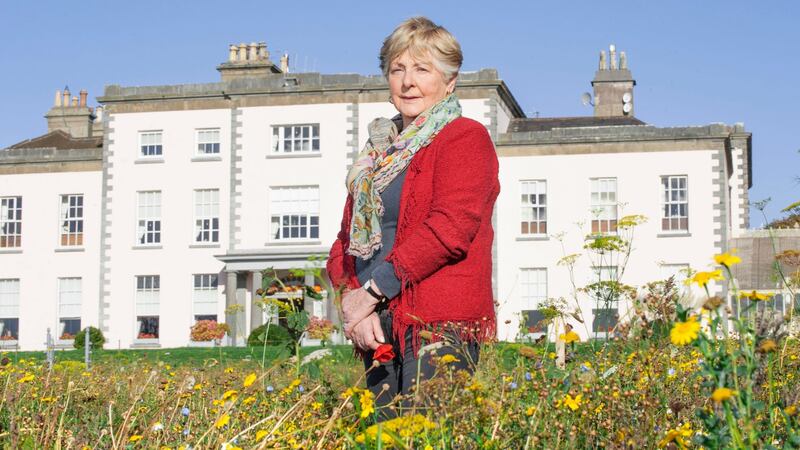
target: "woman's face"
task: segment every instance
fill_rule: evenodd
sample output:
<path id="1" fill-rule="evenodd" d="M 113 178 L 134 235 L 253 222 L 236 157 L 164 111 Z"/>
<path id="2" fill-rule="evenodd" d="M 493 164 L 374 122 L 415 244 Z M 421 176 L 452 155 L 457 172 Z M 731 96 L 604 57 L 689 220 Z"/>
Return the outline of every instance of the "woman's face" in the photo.
<path id="1" fill-rule="evenodd" d="M 436 68 L 429 57 L 419 60 L 412 58 L 409 52 L 405 51 L 391 62 L 389 68 L 388 80 L 392 102 L 403 117 L 404 128 L 421 113 L 447 96 L 449 92 L 453 91 L 456 81 L 455 77 L 448 82 L 444 78 L 443 73 Z"/>

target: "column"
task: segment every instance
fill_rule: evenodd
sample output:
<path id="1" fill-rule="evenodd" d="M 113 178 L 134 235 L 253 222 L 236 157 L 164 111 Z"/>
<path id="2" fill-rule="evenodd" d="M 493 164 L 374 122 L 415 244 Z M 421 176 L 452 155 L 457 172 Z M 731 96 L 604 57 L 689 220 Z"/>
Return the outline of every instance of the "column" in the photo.
<path id="1" fill-rule="evenodd" d="M 257 270 L 251 272 L 252 287 L 251 294 L 251 305 L 250 328 L 248 334 L 258 327 L 263 324 L 263 315 L 264 311 L 263 306 L 260 301 L 261 297 L 256 293 L 262 286 L 262 275 L 261 271 Z"/>
<path id="2" fill-rule="evenodd" d="M 228 312 L 232 306 L 236 304 L 237 278 L 237 273 L 234 271 L 226 271 L 227 277 L 225 293 L 226 293 L 226 323 L 229 327 L 229 340 L 228 344 L 232 346 L 236 346 L 237 335 L 236 312 L 232 313 Z"/>

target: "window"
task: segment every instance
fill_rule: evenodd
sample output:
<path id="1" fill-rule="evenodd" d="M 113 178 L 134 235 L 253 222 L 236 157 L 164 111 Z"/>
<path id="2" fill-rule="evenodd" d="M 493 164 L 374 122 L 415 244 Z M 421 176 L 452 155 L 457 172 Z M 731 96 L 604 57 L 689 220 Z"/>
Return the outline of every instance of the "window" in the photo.
<path id="1" fill-rule="evenodd" d="M 590 180 L 591 184 L 591 211 L 592 215 L 591 226 L 592 233 L 607 233 L 616 232 L 618 215 L 617 204 L 617 182 L 616 178 L 594 178 Z"/>
<path id="2" fill-rule="evenodd" d="M 546 332 L 546 327 L 539 323 L 544 318 L 539 309 L 540 305 L 547 299 L 547 268 L 524 268 L 520 270 L 520 295 L 522 308 L 526 311 L 527 317 L 527 324 L 529 332 Z"/>
<path id="3" fill-rule="evenodd" d="M 161 191 L 143 191 L 137 193 L 138 198 L 137 211 L 137 244 L 144 245 L 160 244 L 161 230 Z"/>
<path id="4" fill-rule="evenodd" d="M 315 239 L 319 239 L 319 186 L 308 186 L 306 187 L 293 187 L 271 188 L 270 201 L 271 227 L 270 231 L 272 239 L 276 241 Z"/>
<path id="5" fill-rule="evenodd" d="M 140 149 L 140 157 L 157 157 L 162 156 L 162 131 L 148 131 L 139 133 Z"/>
<path id="6" fill-rule="evenodd" d="M 21 247 L 22 227 L 22 196 L 14 197 L 0 197 L 0 248 L 12 248 Z"/>
<path id="7" fill-rule="evenodd" d="M 593 283 L 607 281 L 617 281 L 617 274 L 618 276 L 617 266 L 592 266 L 592 277 L 589 281 L 589 283 Z"/>
<path id="8" fill-rule="evenodd" d="M 319 152 L 319 124 L 302 124 L 300 125 L 289 125 L 273 126 L 273 153 Z"/>
<path id="9" fill-rule="evenodd" d="M 84 217 L 83 206 L 83 202 L 84 198 L 83 194 L 70 194 L 66 195 L 61 195 L 60 210 L 60 246 L 83 246 L 83 221 Z"/>
<path id="10" fill-rule="evenodd" d="M 195 274 L 193 277 L 193 312 L 195 321 L 204 320 L 210 320 L 217 321 L 218 281 L 218 274 Z"/>
<path id="11" fill-rule="evenodd" d="M 593 307 L 592 311 L 593 315 L 592 330 L 593 332 L 606 334 L 611 332 L 617 324 L 619 317 L 618 308 L 606 308 L 594 309 Z"/>
<path id="12" fill-rule="evenodd" d="M 536 234 L 543 235 L 547 233 L 546 198 L 546 181 L 542 180 L 536 181 L 521 181 L 521 234 Z"/>
<path id="13" fill-rule="evenodd" d="M 202 155 L 214 155 L 220 153 L 220 133 L 219 129 L 197 129 L 197 154 Z"/>
<path id="14" fill-rule="evenodd" d="M 0 279 L 0 344 L 4 341 L 14 341 L 18 340 L 19 326 L 19 294 L 20 284 L 18 279 Z"/>
<path id="15" fill-rule="evenodd" d="M 662 176 L 661 179 L 663 191 L 663 205 L 662 230 L 670 232 L 683 231 L 688 231 L 688 189 L 687 184 L 688 180 L 688 176 Z"/>
<path id="16" fill-rule="evenodd" d="M 81 310 L 82 282 L 82 278 L 59 278 L 59 330 L 58 335 L 60 340 L 71 340 L 81 330 Z"/>
<path id="17" fill-rule="evenodd" d="M 137 339 L 158 339 L 159 335 L 159 306 L 160 276 L 156 275 L 136 276 L 136 288 L 135 311 L 137 322 Z"/>
<path id="18" fill-rule="evenodd" d="M 202 189 L 194 191 L 195 215 L 194 241 L 197 243 L 214 243 L 219 242 L 219 189 Z"/>

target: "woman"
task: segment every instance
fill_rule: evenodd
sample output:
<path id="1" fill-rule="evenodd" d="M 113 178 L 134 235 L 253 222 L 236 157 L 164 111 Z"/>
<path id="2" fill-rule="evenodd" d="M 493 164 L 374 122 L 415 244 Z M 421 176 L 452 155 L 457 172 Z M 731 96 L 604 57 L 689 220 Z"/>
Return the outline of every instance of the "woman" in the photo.
<path id="1" fill-rule="evenodd" d="M 348 196 L 338 237 L 331 249 L 327 265 L 328 273 L 335 286 L 345 286 L 342 302 L 345 335 L 361 350 L 368 371 L 367 384 L 379 406 L 388 405 L 396 394 L 408 394 L 417 378 L 421 330 L 428 340 L 447 342 L 435 350 L 437 356 L 454 353 L 454 368 L 472 370 L 478 357 L 478 342 L 495 336 L 495 319 L 491 284 L 493 231 L 491 223 L 493 206 L 499 192 L 498 162 L 490 136 L 481 123 L 463 117 L 454 89 L 463 58 L 459 44 L 447 30 L 420 16 L 404 21 L 384 41 L 380 55 L 380 67 L 388 82 L 391 102 L 399 112 L 393 119 L 375 119 L 369 126 L 369 139 L 347 177 Z M 392 343 L 396 357 L 373 368 L 373 351 L 382 343 Z M 420 379 L 433 377 L 436 362 L 426 353 L 419 365 Z M 384 418 L 395 414 L 384 409 Z"/>

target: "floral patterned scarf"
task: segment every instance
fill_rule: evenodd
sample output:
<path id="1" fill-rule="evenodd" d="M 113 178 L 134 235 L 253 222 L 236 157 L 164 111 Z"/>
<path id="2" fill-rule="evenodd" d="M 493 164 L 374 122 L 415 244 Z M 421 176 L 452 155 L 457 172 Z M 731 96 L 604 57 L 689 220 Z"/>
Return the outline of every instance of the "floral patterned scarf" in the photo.
<path id="1" fill-rule="evenodd" d="M 430 143 L 442 128 L 455 119 L 461 116 L 461 107 L 456 95 L 452 93 L 422 113 L 398 135 L 397 126 L 393 121 L 399 118 L 399 114 L 392 120 L 384 118 L 375 119 L 368 126 L 369 138 L 347 175 L 346 186 L 353 199 L 353 214 L 350 226 L 350 238 L 347 253 L 368 260 L 381 246 L 381 219 L 384 209 L 380 195 L 397 175 L 405 169 L 417 151 Z"/>

